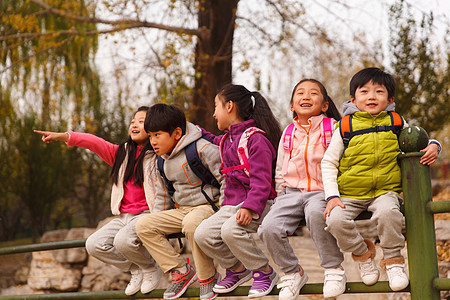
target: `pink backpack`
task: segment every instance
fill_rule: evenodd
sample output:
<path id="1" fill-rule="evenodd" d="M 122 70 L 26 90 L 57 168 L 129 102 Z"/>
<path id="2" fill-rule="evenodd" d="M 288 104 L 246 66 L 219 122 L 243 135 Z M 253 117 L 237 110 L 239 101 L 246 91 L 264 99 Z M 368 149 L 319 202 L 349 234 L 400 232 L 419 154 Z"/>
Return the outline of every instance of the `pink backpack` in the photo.
<path id="1" fill-rule="evenodd" d="M 292 149 L 292 135 L 294 127 L 294 123 L 291 123 L 287 128 L 283 137 L 283 148 L 285 152 L 282 168 L 282 175 L 285 175 L 287 172 L 288 164 L 290 156 L 290 153 Z M 322 141 L 325 148 L 328 148 L 333 133 L 332 118 L 324 118 L 321 124 L 322 130 L 322 137 L 323 137 Z"/>
<path id="2" fill-rule="evenodd" d="M 256 133 L 261 133 L 265 135 L 264 131 L 256 127 L 248 127 L 241 136 L 239 141 L 238 148 L 238 155 L 241 165 L 233 166 L 223 169 L 223 162 L 222 155 L 223 143 L 227 137 L 228 133 L 223 136 L 220 142 L 220 152 L 222 163 L 221 169 L 222 174 L 225 174 L 231 171 L 243 169 L 245 173 L 249 176 L 250 165 L 248 159 L 248 146 L 247 148 L 248 141 L 251 136 Z"/>

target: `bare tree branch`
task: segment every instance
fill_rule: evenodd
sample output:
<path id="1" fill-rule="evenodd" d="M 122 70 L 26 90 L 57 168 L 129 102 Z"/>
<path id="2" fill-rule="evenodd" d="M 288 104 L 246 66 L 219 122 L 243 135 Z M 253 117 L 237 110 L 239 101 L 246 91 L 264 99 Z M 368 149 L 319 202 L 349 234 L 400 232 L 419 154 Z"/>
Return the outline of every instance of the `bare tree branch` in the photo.
<path id="1" fill-rule="evenodd" d="M 71 13 L 55 8 L 39 0 L 29 0 L 32 2 L 40 6 L 45 9 L 49 13 L 59 15 L 67 18 L 81 22 L 100 24 L 110 25 L 115 26 L 126 29 L 141 27 L 154 28 L 172 32 L 181 33 L 202 37 L 205 33 L 205 29 L 193 29 L 174 26 L 164 25 L 152 22 L 129 19 L 113 20 L 108 20 L 100 18 L 92 17 L 86 17 L 75 15 Z"/>

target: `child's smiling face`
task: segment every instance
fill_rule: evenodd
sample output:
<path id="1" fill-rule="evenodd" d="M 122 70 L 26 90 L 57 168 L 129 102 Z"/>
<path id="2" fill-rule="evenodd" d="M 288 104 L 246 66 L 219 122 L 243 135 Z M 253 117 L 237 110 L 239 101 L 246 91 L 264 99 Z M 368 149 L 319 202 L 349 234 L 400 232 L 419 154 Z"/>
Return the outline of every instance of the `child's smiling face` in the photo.
<path id="1" fill-rule="evenodd" d="M 383 111 L 391 104 L 394 102 L 394 97 L 389 98 L 387 88 L 383 85 L 371 81 L 356 89 L 355 93 L 355 97 L 351 97 L 351 102 L 355 104 L 360 111 L 368 112 L 374 116 Z"/>
<path id="2" fill-rule="evenodd" d="M 149 137 L 144 128 L 144 123 L 146 115 L 146 111 L 138 111 L 134 116 L 134 117 L 131 122 L 129 128 L 129 136 L 130 134 L 132 140 L 141 146 L 145 144 L 147 141 Z"/>
<path id="3" fill-rule="evenodd" d="M 318 84 L 314 82 L 310 81 L 304 81 L 297 86 L 293 95 L 291 103 L 291 111 L 295 111 L 297 115 L 298 119 L 301 124 L 308 124 L 308 120 L 310 117 L 319 115 L 322 113 L 327 111 L 328 107 L 328 102 L 324 102 L 324 96 Z"/>

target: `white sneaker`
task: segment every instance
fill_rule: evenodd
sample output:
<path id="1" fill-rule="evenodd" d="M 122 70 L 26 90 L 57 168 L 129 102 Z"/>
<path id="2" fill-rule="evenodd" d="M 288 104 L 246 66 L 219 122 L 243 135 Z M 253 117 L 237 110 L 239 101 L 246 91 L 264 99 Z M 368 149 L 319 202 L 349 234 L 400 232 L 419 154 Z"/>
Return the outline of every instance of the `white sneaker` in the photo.
<path id="1" fill-rule="evenodd" d="M 344 269 L 340 267 L 335 268 L 329 268 L 325 269 L 324 283 L 323 288 L 323 294 L 324 298 L 333 298 L 338 296 L 344 293 L 346 286 L 346 277 Z"/>
<path id="2" fill-rule="evenodd" d="M 281 289 L 279 293 L 279 300 L 296 300 L 299 295 L 300 290 L 304 286 L 308 279 L 307 275 L 302 268 L 301 271 L 285 275 L 279 279 L 282 281 L 276 286 Z"/>
<path id="3" fill-rule="evenodd" d="M 388 276 L 390 288 L 394 291 L 398 291 L 403 289 L 407 287 L 409 283 L 409 279 L 404 271 L 404 264 L 393 264 L 391 265 L 386 265 L 386 271 Z"/>
<path id="4" fill-rule="evenodd" d="M 365 261 L 361 262 L 359 262 L 359 266 L 360 274 L 362 281 L 367 285 L 372 285 L 376 283 L 378 281 L 380 273 L 378 268 L 377 267 L 374 259 L 370 258 Z"/>
<path id="5" fill-rule="evenodd" d="M 141 288 L 141 284 L 143 279 L 143 275 L 141 270 L 139 269 L 137 270 L 131 271 L 131 277 L 130 281 L 127 286 L 125 290 L 125 294 L 128 295 L 132 295 L 138 292 Z"/>
<path id="6" fill-rule="evenodd" d="M 156 288 L 162 276 L 162 271 L 157 264 L 154 268 L 146 269 L 142 271 L 143 275 L 143 278 L 142 283 L 140 289 L 143 294 L 144 294 L 148 293 Z"/>

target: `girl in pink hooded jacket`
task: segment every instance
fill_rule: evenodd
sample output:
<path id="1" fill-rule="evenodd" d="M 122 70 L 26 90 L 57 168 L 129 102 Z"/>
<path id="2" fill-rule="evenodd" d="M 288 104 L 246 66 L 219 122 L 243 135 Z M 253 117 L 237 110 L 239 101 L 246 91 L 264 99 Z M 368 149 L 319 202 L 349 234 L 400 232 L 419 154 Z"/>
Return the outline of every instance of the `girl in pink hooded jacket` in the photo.
<path id="1" fill-rule="evenodd" d="M 326 204 L 321 172 L 321 160 L 330 141 L 336 122 L 340 119 L 340 115 L 322 83 L 313 79 L 303 79 L 294 88 L 290 103 L 294 118 L 293 122 L 284 130 L 278 149 L 278 154 L 275 178 L 277 196 L 271 209 L 263 221 L 258 231 L 259 236 L 266 246 L 274 261 L 285 274 L 278 285 L 281 290 L 279 294 L 279 299 L 297 299 L 300 290 L 307 281 L 308 277 L 300 265 L 289 242 L 288 237 L 294 233 L 302 220 L 305 220 L 311 236 L 317 247 L 321 261 L 321 266 L 325 268 L 324 297 L 332 297 L 340 294 L 345 286 L 345 276 L 341 265 L 343 257 L 333 236 L 323 229 L 327 226 L 323 217 Z"/>

